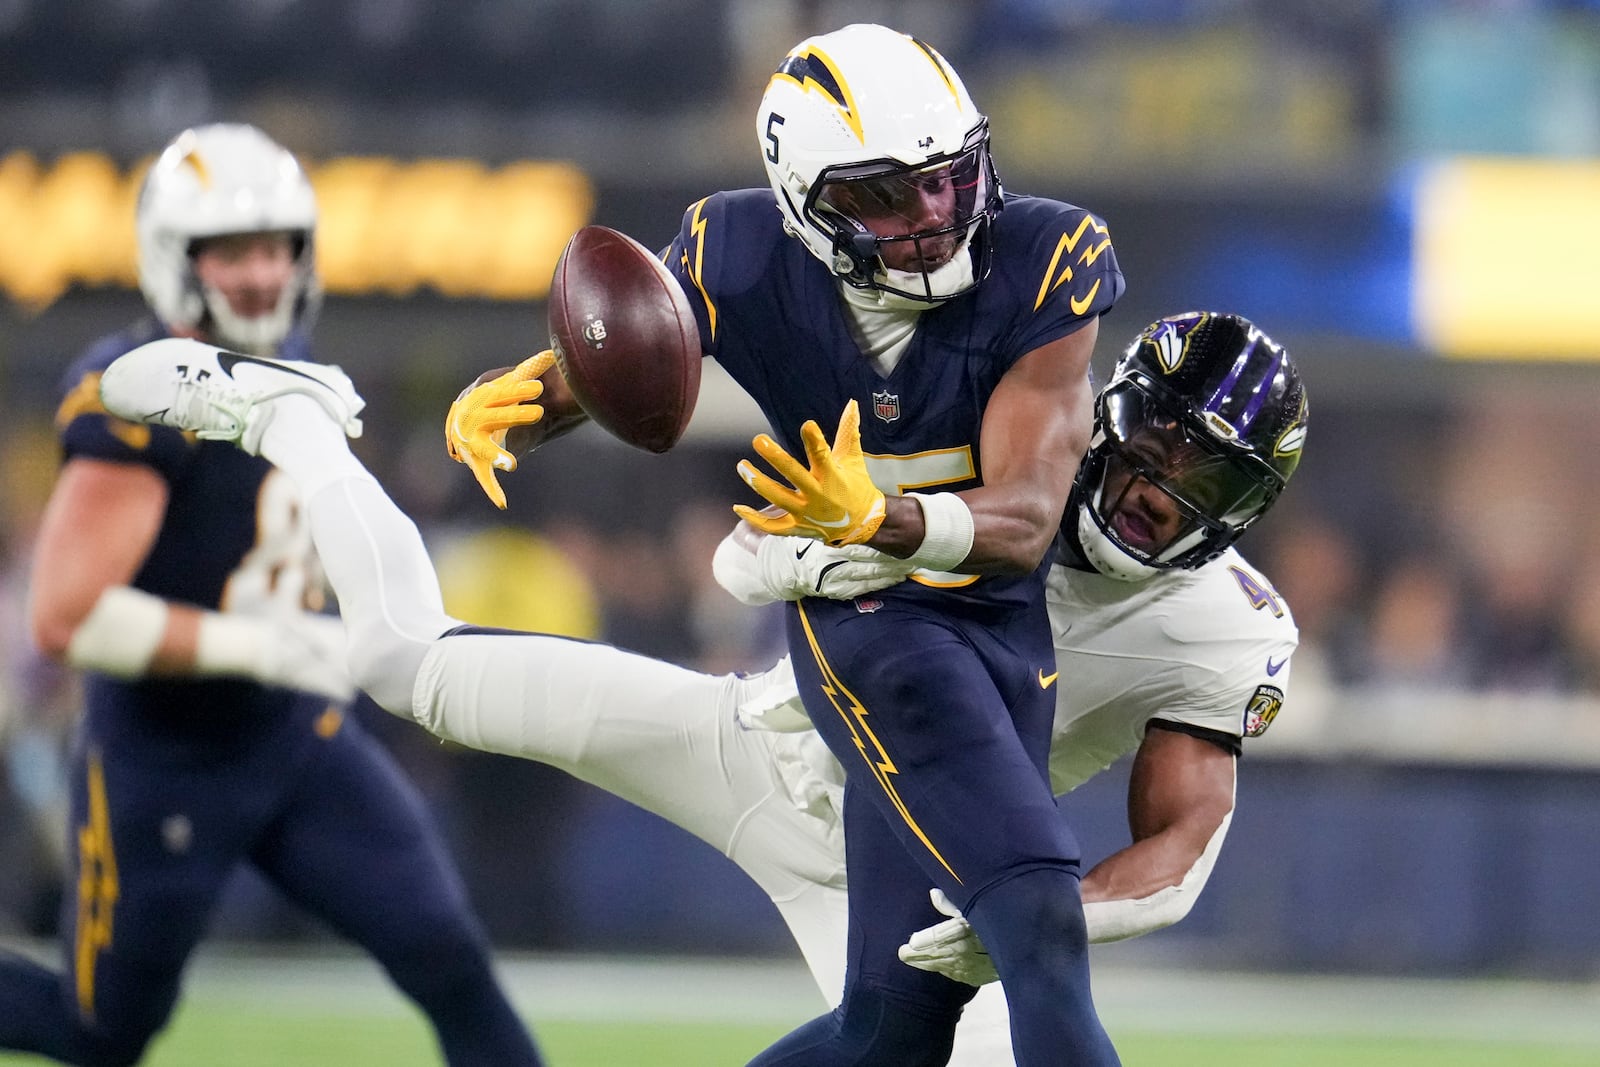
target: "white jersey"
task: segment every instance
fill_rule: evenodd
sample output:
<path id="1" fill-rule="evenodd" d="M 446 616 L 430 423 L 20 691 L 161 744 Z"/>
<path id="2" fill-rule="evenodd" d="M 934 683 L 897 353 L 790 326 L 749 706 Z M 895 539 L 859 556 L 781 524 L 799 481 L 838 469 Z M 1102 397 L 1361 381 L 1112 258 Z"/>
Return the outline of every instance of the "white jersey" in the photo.
<path id="1" fill-rule="evenodd" d="M 1283 701 L 1299 634 L 1285 602 L 1236 550 L 1231 548 L 1200 569 L 1169 571 L 1142 582 L 1127 582 L 1061 566 L 1053 567 L 1048 579 L 1047 600 L 1060 678 L 1050 762 L 1052 787 L 1057 794 L 1072 790 L 1138 747 L 1152 718 L 1239 737 L 1259 735 L 1268 727 Z"/>

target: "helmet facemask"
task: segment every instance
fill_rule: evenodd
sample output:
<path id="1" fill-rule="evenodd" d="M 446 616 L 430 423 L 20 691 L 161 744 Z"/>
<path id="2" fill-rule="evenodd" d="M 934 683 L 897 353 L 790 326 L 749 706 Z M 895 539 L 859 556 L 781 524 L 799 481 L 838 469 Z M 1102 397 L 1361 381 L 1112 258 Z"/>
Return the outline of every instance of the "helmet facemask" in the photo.
<path id="1" fill-rule="evenodd" d="M 263 313 L 247 316 L 235 312 L 226 293 L 201 281 L 193 261 L 207 237 L 190 241 L 189 254 L 193 291 L 199 294 L 204 310 L 198 323 L 218 344 L 248 353 L 271 356 L 295 327 L 309 331 L 321 302 L 321 290 L 311 264 L 308 246 L 312 236 L 306 232 L 291 232 L 293 267 L 273 306 Z"/>
<path id="2" fill-rule="evenodd" d="M 988 224 L 1000 207 L 999 185 L 989 152 L 987 123 L 984 119 L 970 132 L 964 147 L 913 166 L 891 159 L 826 167 L 808 193 L 802 209 L 803 219 L 831 240 L 834 273 L 856 288 L 876 290 L 924 303 L 937 303 L 971 290 L 987 274 L 989 265 Z"/>
<path id="3" fill-rule="evenodd" d="M 1096 435 L 1079 473 L 1075 496 L 1079 500 L 1078 536 L 1087 559 L 1104 574 L 1126 580 L 1143 580 L 1164 569 L 1196 567 L 1218 556 L 1267 510 L 1285 484 L 1277 471 L 1235 440 L 1227 423 L 1163 403 L 1158 390 L 1135 374 L 1109 385 L 1097 400 Z"/>

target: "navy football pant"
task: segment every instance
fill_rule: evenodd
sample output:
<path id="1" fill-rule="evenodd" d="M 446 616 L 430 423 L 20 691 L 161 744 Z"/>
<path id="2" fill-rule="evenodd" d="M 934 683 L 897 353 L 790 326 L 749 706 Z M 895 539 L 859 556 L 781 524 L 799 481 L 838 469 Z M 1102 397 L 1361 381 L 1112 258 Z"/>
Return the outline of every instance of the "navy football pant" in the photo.
<path id="1" fill-rule="evenodd" d="M 289 898 L 374 955 L 396 985 L 430 1017 L 446 1061 L 455 1066 L 541 1063 L 526 1030 L 497 984 L 484 934 L 472 915 L 462 886 L 416 794 L 375 740 L 350 721 L 283 767 L 284 746 L 216 758 L 139 762 L 134 754 L 97 750 L 91 738 L 79 753 L 72 811 L 72 857 L 62 926 L 66 959 L 61 974 L 10 954 L 0 954 L 0 1048 L 33 1052 L 76 1065 L 134 1064 L 172 1012 L 186 960 L 203 935 L 229 874 L 248 861 Z"/>
<path id="2" fill-rule="evenodd" d="M 859 611 L 853 602 L 805 601 L 790 613 L 790 642 L 801 693 L 815 725 L 846 770 L 845 832 L 850 902 L 849 958 L 845 994 L 838 1010 L 803 1026 L 752 1061 L 754 1067 L 913 1067 L 946 1063 L 956 1021 L 973 988 L 900 963 L 896 950 L 910 933 L 944 918 L 928 902 L 928 887 L 937 885 L 966 913 L 990 952 L 1012 1004 L 1013 1043 L 1021 1067 L 1116 1064 L 1118 1059 L 1097 1017 L 1090 994 L 1086 934 L 1078 888 L 1079 849 L 1050 795 L 1046 770 L 1053 708 L 1054 655 L 1042 607 L 963 621 L 910 602 L 884 599 L 875 611 Z"/>

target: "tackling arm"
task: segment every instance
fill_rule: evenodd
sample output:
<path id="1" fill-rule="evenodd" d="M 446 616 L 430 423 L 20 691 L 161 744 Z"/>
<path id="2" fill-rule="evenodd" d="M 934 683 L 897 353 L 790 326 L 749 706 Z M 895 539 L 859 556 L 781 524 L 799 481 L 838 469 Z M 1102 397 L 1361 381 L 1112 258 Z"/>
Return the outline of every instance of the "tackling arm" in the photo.
<path id="1" fill-rule="evenodd" d="M 1234 756 L 1223 748 L 1194 736 L 1158 727 L 1149 729 L 1135 759 L 1129 790 L 1129 821 L 1134 842 L 1095 866 L 1081 882 L 1089 941 L 1096 943 L 1124 940 L 1170 926 L 1185 917 L 1207 881 L 1231 817 L 1234 798 Z M 901 961 L 977 987 L 999 979 L 986 950 L 959 910 L 936 889 L 932 891 L 934 907 L 951 918 L 913 934 L 898 952 Z"/>
<path id="2" fill-rule="evenodd" d="M 1128 809 L 1132 844 L 1101 861 L 1083 878 L 1082 893 L 1092 941 L 1101 942 L 1129 938 L 1171 925 L 1186 916 L 1205 884 L 1229 824 L 1234 806 L 1235 756 L 1214 743 L 1177 731 L 1155 727 L 1148 729 L 1134 760 L 1129 786 Z"/>

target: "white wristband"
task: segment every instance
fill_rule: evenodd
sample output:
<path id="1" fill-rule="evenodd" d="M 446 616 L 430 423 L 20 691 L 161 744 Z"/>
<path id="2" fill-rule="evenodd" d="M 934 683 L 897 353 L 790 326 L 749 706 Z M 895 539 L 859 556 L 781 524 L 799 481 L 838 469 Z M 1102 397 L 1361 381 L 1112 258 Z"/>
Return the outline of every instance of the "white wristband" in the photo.
<path id="1" fill-rule="evenodd" d="M 907 559 L 918 566 L 937 571 L 948 571 L 963 562 L 971 552 L 975 536 L 974 519 L 966 502 L 956 494 L 947 492 L 928 495 L 913 493 L 905 494 L 918 500 L 923 512 L 925 533 L 921 546 Z"/>
<path id="2" fill-rule="evenodd" d="M 113 586 L 104 590 L 89 613 L 73 633 L 66 651 L 66 661 L 73 667 L 101 672 L 119 678 L 130 679 L 144 676 L 162 640 L 168 616 L 168 606 L 163 599 L 127 586 Z"/>
<path id="3" fill-rule="evenodd" d="M 246 615 L 206 611 L 200 615 L 193 671 L 196 675 L 242 676 L 259 679 L 262 673 L 266 642 L 272 639 L 271 628 L 263 619 Z"/>

